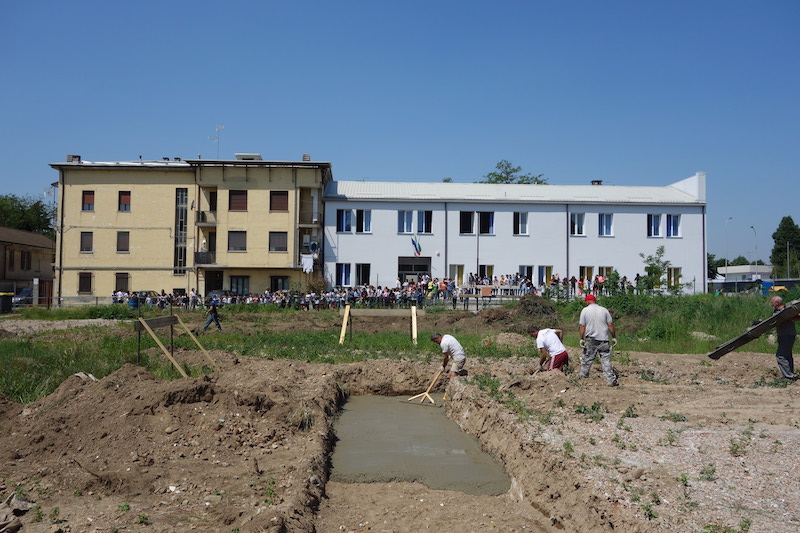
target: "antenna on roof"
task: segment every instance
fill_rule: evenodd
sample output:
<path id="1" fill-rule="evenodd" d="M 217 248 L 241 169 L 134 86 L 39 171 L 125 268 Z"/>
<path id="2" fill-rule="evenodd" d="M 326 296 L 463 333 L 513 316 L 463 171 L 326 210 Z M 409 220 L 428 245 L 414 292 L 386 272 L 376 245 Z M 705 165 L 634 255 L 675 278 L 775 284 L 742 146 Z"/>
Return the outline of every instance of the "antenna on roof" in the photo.
<path id="1" fill-rule="evenodd" d="M 211 140 L 217 144 L 217 159 L 219 159 L 219 147 L 221 135 L 221 131 L 224 130 L 224 125 L 217 125 L 215 128 L 216 132 L 217 132 L 215 136 L 211 137 L 209 137 L 209 140 Z"/>

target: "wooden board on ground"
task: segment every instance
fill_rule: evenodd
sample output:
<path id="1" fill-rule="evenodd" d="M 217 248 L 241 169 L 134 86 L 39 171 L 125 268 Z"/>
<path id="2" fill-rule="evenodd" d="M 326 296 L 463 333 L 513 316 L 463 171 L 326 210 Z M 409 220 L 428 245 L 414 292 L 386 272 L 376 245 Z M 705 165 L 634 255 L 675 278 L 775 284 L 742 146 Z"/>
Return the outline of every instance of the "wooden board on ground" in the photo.
<path id="1" fill-rule="evenodd" d="M 800 313 L 800 300 L 796 300 L 784 305 L 784 309 L 780 312 L 750 327 L 742 334 L 722 345 L 706 355 L 711 359 L 718 360 L 724 355 L 742 346 L 759 337 L 770 330 L 787 321 L 795 319 Z"/>

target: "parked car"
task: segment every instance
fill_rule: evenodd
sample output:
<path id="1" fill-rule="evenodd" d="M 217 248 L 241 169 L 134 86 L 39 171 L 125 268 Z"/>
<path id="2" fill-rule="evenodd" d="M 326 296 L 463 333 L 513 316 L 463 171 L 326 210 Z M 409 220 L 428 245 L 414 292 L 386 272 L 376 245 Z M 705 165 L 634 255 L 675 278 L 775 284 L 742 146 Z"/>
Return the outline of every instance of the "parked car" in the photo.
<path id="1" fill-rule="evenodd" d="M 12 304 L 17 306 L 24 305 L 32 305 L 33 301 L 32 292 L 32 288 L 23 288 L 17 295 L 12 297 Z"/>

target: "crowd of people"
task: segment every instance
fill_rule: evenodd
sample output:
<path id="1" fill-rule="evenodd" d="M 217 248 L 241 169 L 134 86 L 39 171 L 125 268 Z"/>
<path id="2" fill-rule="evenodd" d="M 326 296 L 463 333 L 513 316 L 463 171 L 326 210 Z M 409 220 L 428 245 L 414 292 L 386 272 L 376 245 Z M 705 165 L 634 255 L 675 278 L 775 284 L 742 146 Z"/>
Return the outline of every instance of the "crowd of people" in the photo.
<path id="1" fill-rule="evenodd" d="M 135 299 L 138 305 L 162 308 L 170 307 L 191 310 L 211 305 L 213 300 L 220 306 L 235 304 L 270 304 L 281 308 L 312 309 L 327 309 L 343 307 L 347 304 L 364 307 L 405 308 L 413 306 L 423 307 L 427 304 L 443 304 L 455 306 L 467 296 L 478 294 L 482 286 L 505 290 L 504 294 L 522 295 L 530 293 L 547 296 L 558 290 L 571 297 L 580 298 L 587 294 L 601 295 L 609 292 L 611 280 L 599 275 L 591 279 L 561 277 L 557 274 L 553 275 L 548 284 L 541 283 L 537 286 L 530 279 L 518 273 L 491 277 L 469 273 L 465 284 L 458 285 L 454 279 L 433 277 L 424 272 L 415 280 L 402 280 L 399 276 L 392 285 L 377 285 L 366 284 L 349 287 L 335 287 L 325 291 L 317 292 L 310 290 L 303 292 L 284 290 L 274 291 L 266 290 L 262 293 L 235 294 L 229 291 L 216 291 L 213 297 L 204 297 L 194 289 L 187 293 L 179 292 L 173 293 L 149 291 L 116 291 L 111 296 L 113 303 L 125 304 Z M 617 282 L 622 287 L 633 289 L 636 285 L 623 277 Z"/>

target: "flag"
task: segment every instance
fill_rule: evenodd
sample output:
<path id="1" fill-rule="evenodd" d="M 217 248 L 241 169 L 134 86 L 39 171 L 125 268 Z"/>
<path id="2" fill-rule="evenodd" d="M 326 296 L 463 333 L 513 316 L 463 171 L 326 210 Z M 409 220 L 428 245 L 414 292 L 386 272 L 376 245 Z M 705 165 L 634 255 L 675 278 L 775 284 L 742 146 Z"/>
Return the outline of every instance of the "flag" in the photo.
<path id="1" fill-rule="evenodd" d="M 419 256 L 421 254 L 422 248 L 421 250 L 421 246 L 419 243 L 418 237 L 412 237 L 411 240 L 413 248 L 414 248 L 415 254 Z"/>

